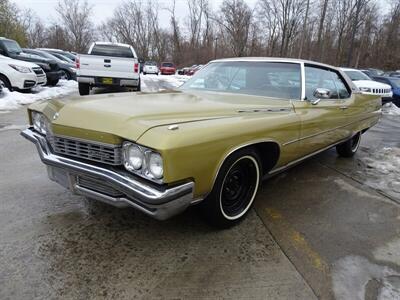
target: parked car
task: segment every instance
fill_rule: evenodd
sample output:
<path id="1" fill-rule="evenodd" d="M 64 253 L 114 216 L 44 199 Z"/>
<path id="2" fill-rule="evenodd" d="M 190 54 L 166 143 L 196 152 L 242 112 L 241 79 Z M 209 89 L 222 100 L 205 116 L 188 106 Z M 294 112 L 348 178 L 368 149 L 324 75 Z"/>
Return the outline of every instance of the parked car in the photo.
<path id="1" fill-rule="evenodd" d="M 159 69 L 156 62 L 152 61 L 146 61 L 144 64 L 143 69 L 143 73 L 144 75 L 149 74 L 154 74 L 158 75 L 159 73 Z"/>
<path id="2" fill-rule="evenodd" d="M 160 71 L 161 75 L 172 75 L 176 73 L 176 68 L 174 64 L 170 62 L 162 62 L 160 67 Z"/>
<path id="3" fill-rule="evenodd" d="M 397 106 L 400 107 L 400 78 L 396 77 L 376 76 L 372 78 L 379 82 L 390 85 L 392 89 L 393 95 L 391 101 L 392 102 Z"/>
<path id="4" fill-rule="evenodd" d="M 196 67 L 192 68 L 187 71 L 186 75 L 192 76 L 204 66 L 202 65 L 197 65 Z"/>
<path id="5" fill-rule="evenodd" d="M 396 71 L 389 71 L 391 72 L 387 72 L 383 75 L 385 76 L 390 77 L 400 77 L 400 72 Z"/>
<path id="6" fill-rule="evenodd" d="M 16 90 L 29 90 L 34 87 L 38 85 L 46 85 L 46 76 L 43 70 L 38 65 L 28 62 L 13 59 L 0 55 L 0 85 L 5 87 L 11 91 Z"/>
<path id="7" fill-rule="evenodd" d="M 63 55 L 64 54 L 56 53 L 54 51 L 54 53 L 47 51 L 45 51 L 51 54 L 64 62 L 67 63 L 75 65 L 75 60 L 72 61 L 71 59 Z M 44 51 L 46 50 L 41 50 Z"/>
<path id="8" fill-rule="evenodd" d="M 385 84 L 375 81 L 360 70 L 348 68 L 341 68 L 344 73 L 349 77 L 362 93 L 367 94 L 374 95 L 378 95 L 382 97 L 382 102 L 391 101 L 393 95 L 392 90 L 390 85 Z"/>
<path id="9" fill-rule="evenodd" d="M 359 70 L 361 71 L 365 74 L 371 78 L 374 76 L 383 76 L 383 75 L 385 72 L 383 70 L 371 68 L 367 68 L 369 69 L 363 69 Z"/>
<path id="10" fill-rule="evenodd" d="M 62 72 L 61 75 L 60 79 L 72 80 L 76 80 L 76 71 L 75 64 L 66 62 L 49 53 L 48 52 L 36 49 L 31 49 L 23 48 L 23 51 L 26 53 L 35 55 L 48 59 L 52 60 L 56 62 L 60 71 Z"/>
<path id="11" fill-rule="evenodd" d="M 178 75 L 186 75 L 186 74 L 189 69 L 188 67 L 183 67 L 185 68 L 179 69 L 177 71 Z"/>
<path id="12" fill-rule="evenodd" d="M 58 49 L 44 48 L 39 48 L 37 49 L 42 50 L 50 53 L 57 56 L 58 57 L 57 55 L 62 55 L 64 57 L 68 58 L 69 60 L 70 61 L 74 63 L 76 59 L 76 55 L 74 54 L 73 53 Z"/>
<path id="13" fill-rule="evenodd" d="M 140 73 L 143 73 L 143 69 L 145 61 L 144 60 L 139 58 L 138 61 L 139 63 Z"/>
<path id="14" fill-rule="evenodd" d="M 23 52 L 21 48 L 17 42 L 13 40 L 0 37 L 0 55 L 23 61 L 31 62 L 41 67 L 46 74 L 47 80 L 47 84 L 52 85 L 56 85 L 61 77 L 62 73 L 59 69 L 57 63 L 53 60 L 46 59 L 35 55 L 30 55 Z"/>
<path id="15" fill-rule="evenodd" d="M 87 55 L 78 55 L 76 63 L 77 71 L 77 80 L 79 84 L 79 91 L 80 95 L 88 95 L 91 88 L 105 86 L 119 86 L 134 87 L 138 91 L 140 91 L 140 74 L 138 58 L 134 49 L 131 45 L 116 43 L 100 42 L 96 42 L 91 45 Z"/>
<path id="16" fill-rule="evenodd" d="M 277 174 L 314 155 L 335 146 L 340 156 L 351 157 L 358 151 L 362 134 L 377 123 L 381 115 L 380 96 L 361 93 L 341 70 L 328 65 L 295 59 L 269 58 L 236 58 L 212 61 L 173 93 L 145 94 L 124 93 L 115 95 L 111 98 L 100 95 L 90 96 L 90 100 L 66 101 L 51 100 L 47 103 L 35 103 L 28 108 L 30 127 L 21 133 L 24 137 L 36 144 L 41 160 L 47 165 L 50 179 L 81 195 L 121 207 L 131 206 L 157 219 L 166 219 L 180 213 L 192 205 L 199 204 L 206 217 L 214 224 L 223 227 L 231 226 L 242 220 L 251 207 L 262 179 Z M 309 193 L 314 188 L 310 184 Z"/>

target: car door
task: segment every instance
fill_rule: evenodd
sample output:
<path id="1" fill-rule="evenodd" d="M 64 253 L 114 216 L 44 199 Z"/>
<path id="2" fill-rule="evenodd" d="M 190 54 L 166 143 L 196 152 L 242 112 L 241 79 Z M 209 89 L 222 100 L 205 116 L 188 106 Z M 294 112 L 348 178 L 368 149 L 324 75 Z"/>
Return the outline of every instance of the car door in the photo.
<path id="1" fill-rule="evenodd" d="M 340 73 L 335 70 L 328 68 L 310 64 L 304 64 L 304 97 L 302 101 L 293 101 L 295 109 L 301 120 L 301 125 L 299 155 L 304 156 L 313 153 L 346 138 L 351 134 L 349 128 L 347 128 L 347 115 L 346 111 L 348 107 L 350 99 L 350 92 L 348 87 L 342 82 Z M 317 89 L 322 89 L 329 90 L 329 97 L 325 99 L 319 99 L 314 94 Z"/>

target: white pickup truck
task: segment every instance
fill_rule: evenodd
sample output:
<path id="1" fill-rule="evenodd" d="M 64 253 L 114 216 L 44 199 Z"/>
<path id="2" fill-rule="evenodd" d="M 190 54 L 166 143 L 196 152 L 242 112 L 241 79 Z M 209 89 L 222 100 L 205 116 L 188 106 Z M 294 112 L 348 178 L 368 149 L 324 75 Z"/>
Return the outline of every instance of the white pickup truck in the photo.
<path id="1" fill-rule="evenodd" d="M 76 59 L 77 75 L 77 79 L 79 86 L 79 91 L 80 95 L 88 95 L 90 91 L 93 87 L 115 86 L 133 87 L 138 91 L 140 91 L 140 68 L 138 59 L 135 51 L 131 45 L 117 43 L 101 42 L 95 42 L 90 47 L 87 55 L 78 55 Z"/>

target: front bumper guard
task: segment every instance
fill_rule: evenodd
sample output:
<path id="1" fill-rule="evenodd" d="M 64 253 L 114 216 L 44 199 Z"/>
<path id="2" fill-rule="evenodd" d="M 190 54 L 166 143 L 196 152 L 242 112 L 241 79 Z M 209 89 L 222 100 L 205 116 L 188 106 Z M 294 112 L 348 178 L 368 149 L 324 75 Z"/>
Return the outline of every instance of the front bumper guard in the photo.
<path id="1" fill-rule="evenodd" d="M 95 165 L 54 154 L 50 146 L 45 137 L 35 132 L 31 127 L 22 131 L 21 135 L 36 145 L 41 160 L 48 168 L 49 178 L 76 193 L 85 196 L 110 204 L 117 207 L 124 207 L 131 206 L 158 220 L 165 220 L 183 211 L 190 205 L 199 202 L 193 198 L 194 186 L 194 182 L 189 182 L 176 186 L 171 187 L 163 186 L 155 186 L 129 175 L 113 169 Z M 79 181 L 75 180 L 79 176 L 84 176 L 102 181 L 122 193 L 124 197 L 113 197 L 101 192 L 84 187 L 79 185 Z M 64 176 L 55 176 L 61 172 Z"/>

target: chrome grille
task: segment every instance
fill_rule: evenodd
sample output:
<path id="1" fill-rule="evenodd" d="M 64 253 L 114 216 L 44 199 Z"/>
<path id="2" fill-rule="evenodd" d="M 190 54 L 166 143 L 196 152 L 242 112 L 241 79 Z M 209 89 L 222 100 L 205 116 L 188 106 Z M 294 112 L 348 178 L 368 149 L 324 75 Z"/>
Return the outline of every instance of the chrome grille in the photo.
<path id="1" fill-rule="evenodd" d="M 103 163 L 113 165 L 122 165 L 122 151 L 120 146 L 111 145 L 68 138 L 57 136 L 53 136 L 51 142 L 54 152 L 65 155 L 71 156 Z"/>
<path id="2" fill-rule="evenodd" d="M 77 176 L 76 179 L 76 184 L 81 187 L 85 188 L 113 197 L 121 197 L 124 195 L 123 194 L 109 185 L 105 182 L 104 181 L 88 177 Z"/>

